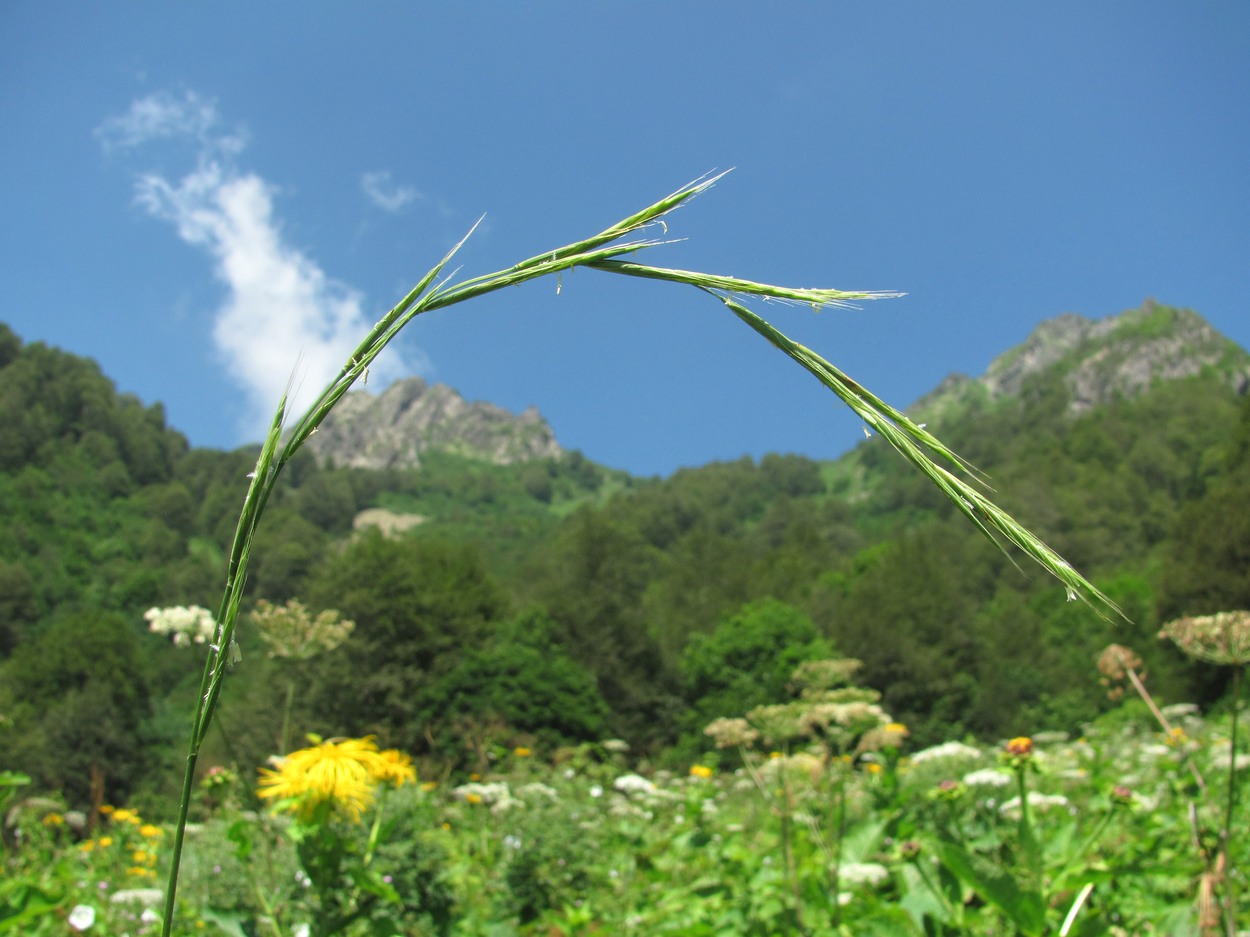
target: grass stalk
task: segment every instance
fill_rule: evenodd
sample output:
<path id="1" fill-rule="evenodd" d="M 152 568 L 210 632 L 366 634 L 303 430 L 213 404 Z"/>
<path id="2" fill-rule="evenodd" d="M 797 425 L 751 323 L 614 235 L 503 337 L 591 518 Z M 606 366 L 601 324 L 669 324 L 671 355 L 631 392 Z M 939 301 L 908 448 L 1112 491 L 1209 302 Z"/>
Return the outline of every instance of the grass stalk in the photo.
<path id="1" fill-rule="evenodd" d="M 1132 663 L 1121 652 L 1120 659 L 1125 675 L 1129 680 L 1138 696 L 1143 700 L 1156 720 L 1164 731 L 1166 738 L 1173 741 L 1177 736 L 1176 731 L 1159 707 L 1145 686 Z M 1186 762 L 1189 770 L 1198 788 L 1204 797 L 1208 794 L 1207 786 L 1204 777 L 1191 756 L 1186 756 Z"/>
<path id="2" fill-rule="evenodd" d="M 197 758 L 212 721 L 230 660 L 254 534 L 283 468 L 384 349 L 416 316 L 535 279 L 583 266 L 620 275 L 663 280 L 699 289 L 718 297 L 739 318 L 813 374 L 933 482 L 982 533 L 999 543 L 998 536 L 1014 544 L 1063 582 L 1071 599 L 1079 597 L 1097 607 L 1119 610 L 1058 555 L 956 473 L 967 474 L 970 467 L 924 429 L 850 379 L 822 357 L 792 341 L 738 302 L 736 296 L 754 296 L 817 308 L 901 294 L 782 287 L 736 278 L 642 265 L 621 258 L 670 242 L 650 237 L 623 240 L 657 226 L 667 235 L 665 216 L 715 184 L 724 173 L 704 176 L 590 237 L 533 256 L 503 270 L 457 282 L 438 278 L 473 230 L 460 241 L 369 331 L 307 412 L 286 432 L 286 397 L 281 401 L 263 444 L 240 515 L 231 549 L 212 653 L 206 661 L 189 743 L 165 902 L 162 936 L 170 936 L 176 901 L 176 890 Z"/>
<path id="3" fill-rule="evenodd" d="M 1221 849 L 1224 861 L 1225 890 L 1225 924 L 1229 937 L 1235 937 L 1237 930 L 1238 901 L 1236 883 L 1236 869 L 1232 851 L 1234 820 L 1237 801 L 1238 781 L 1236 765 L 1239 715 L 1241 700 L 1241 685 L 1243 665 L 1234 666 L 1232 681 L 1232 708 L 1230 732 L 1228 774 L 1228 787 L 1223 828 L 1221 832 Z"/>

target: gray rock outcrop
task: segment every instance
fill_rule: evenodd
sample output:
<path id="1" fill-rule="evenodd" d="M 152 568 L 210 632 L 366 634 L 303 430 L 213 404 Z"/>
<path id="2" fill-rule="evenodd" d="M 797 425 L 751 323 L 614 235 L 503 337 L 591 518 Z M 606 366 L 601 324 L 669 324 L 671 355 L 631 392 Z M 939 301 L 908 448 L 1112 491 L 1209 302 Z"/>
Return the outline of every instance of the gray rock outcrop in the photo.
<path id="1" fill-rule="evenodd" d="M 563 452 L 546 420 L 532 407 L 517 415 L 491 403 L 466 401 L 457 391 L 443 384 L 430 385 L 419 377 L 400 380 L 378 395 L 364 390 L 347 393 L 306 445 L 322 461 L 339 467 L 382 468 L 410 468 L 419 466 L 423 454 L 432 451 L 448 452 L 501 465 L 534 459 L 559 457 Z"/>

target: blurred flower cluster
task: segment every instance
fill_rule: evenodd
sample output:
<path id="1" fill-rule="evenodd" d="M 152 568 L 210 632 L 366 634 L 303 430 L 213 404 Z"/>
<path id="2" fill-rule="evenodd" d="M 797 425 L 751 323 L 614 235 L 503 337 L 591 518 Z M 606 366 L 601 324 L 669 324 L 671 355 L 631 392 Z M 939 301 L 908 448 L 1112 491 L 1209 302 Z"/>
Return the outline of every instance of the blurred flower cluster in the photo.
<path id="1" fill-rule="evenodd" d="M 1250 662 L 1250 611 L 1226 611 L 1211 615 L 1181 618 L 1166 624 L 1160 634 L 1160 638 L 1170 639 L 1186 654 L 1197 659 L 1220 665 L 1238 665 Z"/>
<path id="2" fill-rule="evenodd" d="M 279 607 L 262 599 L 258 601 L 251 617 L 260 635 L 268 647 L 270 656 L 299 660 L 306 660 L 324 651 L 332 650 L 342 644 L 355 628 L 354 622 L 341 619 L 339 611 L 327 609 L 313 616 L 302 603 L 294 599 Z"/>
<path id="3" fill-rule="evenodd" d="M 152 633 L 171 636 L 175 646 L 184 647 L 193 644 L 205 644 L 213 639 L 216 628 L 216 622 L 212 612 L 199 606 L 176 606 L 165 608 L 152 608 L 145 612 L 144 617 Z"/>

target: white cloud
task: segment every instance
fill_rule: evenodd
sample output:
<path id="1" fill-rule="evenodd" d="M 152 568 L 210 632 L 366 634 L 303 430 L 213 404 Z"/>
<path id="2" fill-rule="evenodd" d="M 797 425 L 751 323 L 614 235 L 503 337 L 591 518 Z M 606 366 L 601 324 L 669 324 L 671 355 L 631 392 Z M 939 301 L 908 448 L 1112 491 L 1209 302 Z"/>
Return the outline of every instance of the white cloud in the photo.
<path id="1" fill-rule="evenodd" d="M 411 203 L 421 198 L 420 193 L 410 186 L 394 184 L 389 171 L 365 172 L 361 179 L 362 190 L 374 205 L 384 211 L 391 213 L 397 213 Z"/>
<path id="2" fill-rule="evenodd" d="M 159 92 L 133 102 L 127 113 L 108 118 L 95 133 L 108 150 L 133 148 L 156 140 L 189 139 L 197 143 L 203 150 L 227 156 L 240 153 L 246 144 L 245 137 L 241 129 L 229 134 L 219 129 L 219 118 L 214 102 L 206 100 L 190 90 L 178 98 L 168 92 Z"/>
<path id="3" fill-rule="evenodd" d="M 190 137 L 197 143 L 196 167 L 175 182 L 155 171 L 141 174 L 136 183 L 136 200 L 149 214 L 173 224 L 182 240 L 204 250 L 213 260 L 215 274 L 228 290 L 214 317 L 213 340 L 225 368 L 247 397 L 247 408 L 240 428 L 247 439 L 257 439 L 266 431 L 281 394 L 291 386 L 288 412 L 298 416 L 334 376 L 374 321 L 365 313 L 362 293 L 327 276 L 314 260 L 285 241 L 274 213 L 273 187 L 260 176 L 238 169 L 234 158 L 242 151 L 242 134 L 222 132 L 215 106 L 188 92 L 181 100 L 159 94 L 134 102 L 127 114 L 107 120 L 98 133 L 107 145 L 133 147 L 156 140 Z M 397 351 L 390 350 L 378 360 L 371 375 L 379 384 L 410 371 Z"/>

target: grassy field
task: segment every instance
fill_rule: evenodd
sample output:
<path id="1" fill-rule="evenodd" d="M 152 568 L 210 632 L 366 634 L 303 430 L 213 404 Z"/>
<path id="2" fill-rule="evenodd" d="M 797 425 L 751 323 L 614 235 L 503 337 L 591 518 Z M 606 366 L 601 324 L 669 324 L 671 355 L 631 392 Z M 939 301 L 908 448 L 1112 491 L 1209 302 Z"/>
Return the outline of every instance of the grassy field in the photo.
<path id="1" fill-rule="evenodd" d="M 909 752 L 905 726 L 843 715 L 850 734 L 775 750 L 744 720 L 723 720 L 710 740 L 725 744 L 679 774 L 634 764 L 624 743 L 610 741 L 563 751 L 497 750 L 489 774 L 459 779 L 419 778 L 405 755 L 377 752 L 368 739 L 312 743 L 261 778 L 259 800 L 256 779 L 214 766 L 196 787 L 174 932 L 180 934 L 762 934 L 1223 934 L 1232 891 L 1244 895 L 1244 842 L 1230 841 L 1222 863 L 1219 834 L 1230 780 L 1245 782 L 1247 756 L 1230 757 L 1230 720 L 1206 720 L 1185 704 L 1163 710 L 1169 733 L 1135 700 L 1076 738 L 1043 733 L 986 747 L 957 741 Z M 118 805 L 77 817 L 51 801 L 26 797 L 10 776 L 11 824 L 0 896 L 0 931 L 27 934 L 149 934 L 158 931 L 171 827 Z"/>

